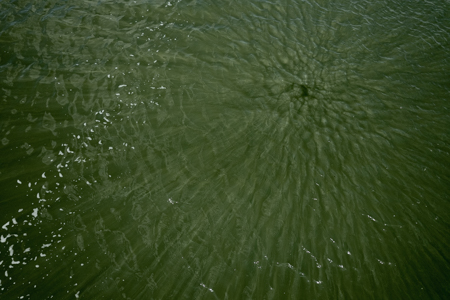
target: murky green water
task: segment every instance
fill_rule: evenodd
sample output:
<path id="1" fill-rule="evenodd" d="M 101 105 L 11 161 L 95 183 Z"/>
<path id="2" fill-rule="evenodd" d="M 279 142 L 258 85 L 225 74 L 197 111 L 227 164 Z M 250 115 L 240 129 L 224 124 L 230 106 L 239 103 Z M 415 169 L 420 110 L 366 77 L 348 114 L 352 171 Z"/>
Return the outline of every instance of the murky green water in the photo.
<path id="1" fill-rule="evenodd" d="M 2 299 L 446 299 L 450 296 L 450 5 L 448 1 L 257 1 L 202 1 L 198 0 L 146 1 L 19 1 L 0 1 L 0 236 L 0 294 Z"/>

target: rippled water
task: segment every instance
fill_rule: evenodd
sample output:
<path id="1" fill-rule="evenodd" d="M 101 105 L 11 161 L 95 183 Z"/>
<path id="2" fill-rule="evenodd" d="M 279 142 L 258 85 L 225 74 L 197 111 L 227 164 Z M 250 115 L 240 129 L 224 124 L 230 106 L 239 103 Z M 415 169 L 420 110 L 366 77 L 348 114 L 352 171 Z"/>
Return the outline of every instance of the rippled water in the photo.
<path id="1" fill-rule="evenodd" d="M 181 1 L 7 1 L 0 1 L 0 192 L 0 294 L 3 299 L 433 299 L 450 298 L 450 41 L 449 1 L 257 1 Z"/>

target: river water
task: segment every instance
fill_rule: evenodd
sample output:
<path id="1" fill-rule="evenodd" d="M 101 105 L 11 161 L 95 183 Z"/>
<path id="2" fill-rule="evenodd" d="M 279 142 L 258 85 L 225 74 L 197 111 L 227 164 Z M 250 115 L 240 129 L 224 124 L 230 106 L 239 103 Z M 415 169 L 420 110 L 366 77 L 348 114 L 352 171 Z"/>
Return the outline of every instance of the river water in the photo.
<path id="1" fill-rule="evenodd" d="M 450 298 L 450 3 L 446 1 L 267 0 L 45 1 L 5 1 L 0 1 L 0 297 L 4 299 L 446 299 Z"/>

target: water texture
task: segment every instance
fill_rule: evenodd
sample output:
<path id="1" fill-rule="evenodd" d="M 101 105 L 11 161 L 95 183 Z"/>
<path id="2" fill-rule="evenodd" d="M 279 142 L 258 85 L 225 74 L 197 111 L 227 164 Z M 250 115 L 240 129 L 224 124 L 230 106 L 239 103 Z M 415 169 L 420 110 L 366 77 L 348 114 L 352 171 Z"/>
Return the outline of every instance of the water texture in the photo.
<path id="1" fill-rule="evenodd" d="M 5 299 L 446 299 L 450 298 L 450 3 L 446 1 L 301 1 L 165 0 L 147 1 L 6 1 L 0 1 L 0 298 Z"/>

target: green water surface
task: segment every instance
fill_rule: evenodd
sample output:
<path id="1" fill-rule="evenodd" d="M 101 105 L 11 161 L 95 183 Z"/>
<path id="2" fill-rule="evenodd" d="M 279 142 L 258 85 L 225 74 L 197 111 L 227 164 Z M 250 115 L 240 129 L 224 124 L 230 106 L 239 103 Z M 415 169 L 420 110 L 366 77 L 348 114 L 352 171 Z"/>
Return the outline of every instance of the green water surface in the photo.
<path id="1" fill-rule="evenodd" d="M 0 299 L 450 299 L 450 5 L 448 1 L 267 0 L 27 1 L 0 0 Z"/>

